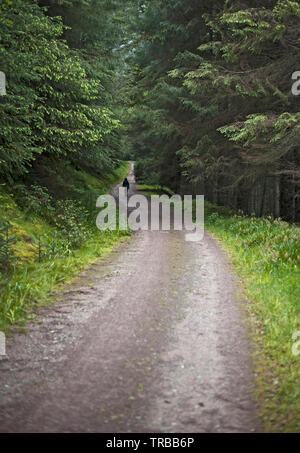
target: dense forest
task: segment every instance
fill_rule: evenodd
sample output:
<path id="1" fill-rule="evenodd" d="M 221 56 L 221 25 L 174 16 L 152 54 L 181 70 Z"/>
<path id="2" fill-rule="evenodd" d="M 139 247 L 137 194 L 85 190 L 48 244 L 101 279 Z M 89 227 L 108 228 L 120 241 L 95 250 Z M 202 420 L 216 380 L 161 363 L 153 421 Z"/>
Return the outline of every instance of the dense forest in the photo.
<path id="1" fill-rule="evenodd" d="M 300 6 L 298 2 L 285 0 L 214 0 L 207 2 L 184 0 L 153 0 L 143 3 L 136 29 L 139 38 L 131 65 L 131 146 L 138 158 L 137 175 L 143 182 L 167 185 L 176 191 L 204 193 L 209 201 L 261 216 L 269 214 L 292 221 L 300 221 L 299 99 L 291 89 L 299 71 L 300 51 Z"/>
<path id="2" fill-rule="evenodd" d="M 260 216 L 269 214 L 292 221 L 300 221 L 299 97 L 291 89 L 296 82 L 299 63 L 300 6 L 298 2 L 287 0 L 214 0 L 207 2 L 188 0 L 114 1 L 98 0 L 15 0 L 1 0 L 0 70 L 6 75 L 8 96 L 0 96 L 0 170 L 1 178 L 11 184 L 22 179 L 32 182 L 37 174 L 48 173 L 53 161 L 66 161 L 76 168 L 83 168 L 102 173 L 116 167 L 125 156 L 137 160 L 137 177 L 141 182 L 168 186 L 176 192 L 205 193 L 207 200 Z"/>

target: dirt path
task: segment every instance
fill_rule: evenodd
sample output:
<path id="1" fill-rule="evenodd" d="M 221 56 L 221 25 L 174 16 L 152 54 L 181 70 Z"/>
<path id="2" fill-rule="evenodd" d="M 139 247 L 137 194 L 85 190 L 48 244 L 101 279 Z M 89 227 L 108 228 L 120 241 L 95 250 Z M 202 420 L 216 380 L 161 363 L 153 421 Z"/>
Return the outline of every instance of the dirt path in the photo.
<path id="1" fill-rule="evenodd" d="M 161 232 L 136 233 L 128 244 L 120 246 L 106 259 L 80 275 L 76 283 L 68 288 L 56 306 L 41 310 L 38 323 L 31 323 L 28 335 L 18 335 L 8 344 L 7 351 L 10 360 L 0 361 L 0 432 L 7 432 L 251 432 L 258 430 L 254 414 L 255 408 L 251 395 L 249 349 L 238 302 L 235 296 L 235 280 L 220 249 L 208 235 L 199 243 L 185 242 L 183 232 Z"/>

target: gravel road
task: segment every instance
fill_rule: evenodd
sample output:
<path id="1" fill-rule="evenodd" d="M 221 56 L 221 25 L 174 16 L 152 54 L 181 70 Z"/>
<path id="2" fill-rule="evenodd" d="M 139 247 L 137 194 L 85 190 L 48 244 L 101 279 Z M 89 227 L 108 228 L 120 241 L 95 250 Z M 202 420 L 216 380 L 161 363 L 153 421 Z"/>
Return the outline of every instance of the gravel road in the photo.
<path id="1" fill-rule="evenodd" d="M 207 234 L 202 242 L 185 242 L 183 232 L 144 231 L 134 234 L 130 241 L 117 246 L 109 256 L 80 274 L 75 283 L 68 286 L 55 304 L 39 311 L 38 320 L 28 325 L 28 334 L 18 334 L 8 341 L 7 350 L 8 360 L 0 360 L 0 432 L 162 432 L 166 433 L 259 432 L 259 427 L 254 400 L 252 396 L 251 353 L 243 316 L 242 302 L 236 295 L 237 281 L 223 253 L 213 239 Z M 131 171 L 131 191 L 136 191 Z"/>

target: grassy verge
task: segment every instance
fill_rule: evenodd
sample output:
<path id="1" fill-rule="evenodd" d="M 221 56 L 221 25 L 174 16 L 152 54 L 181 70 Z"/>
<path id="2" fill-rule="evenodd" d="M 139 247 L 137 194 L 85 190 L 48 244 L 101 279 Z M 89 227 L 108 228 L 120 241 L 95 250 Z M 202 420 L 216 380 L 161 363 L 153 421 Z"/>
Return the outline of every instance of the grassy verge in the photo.
<path id="1" fill-rule="evenodd" d="M 238 273 L 242 278 L 248 302 L 247 306 L 255 346 L 254 361 L 257 385 L 257 396 L 260 406 L 262 420 L 267 431 L 288 432 L 300 432 L 300 357 L 293 355 L 292 348 L 296 341 L 292 338 L 294 333 L 300 330 L 300 228 L 282 221 L 265 218 L 261 219 L 234 214 L 225 208 L 217 207 L 206 203 L 206 229 L 222 242 L 224 248 L 229 255 Z"/>
<path id="2" fill-rule="evenodd" d="M 96 227 L 96 198 L 102 194 L 106 193 L 128 173 L 130 165 L 124 162 L 120 167 L 100 179 L 88 173 L 68 167 L 61 168 L 61 172 L 56 170 L 55 178 L 49 176 L 49 184 L 44 176 L 44 181 L 38 180 L 39 185 L 17 187 L 12 190 L 5 186 L 0 186 L 0 217 L 2 224 L 0 231 L 0 255 L 2 266 L 0 270 L 0 330 L 8 331 L 11 326 L 17 327 L 23 326 L 27 319 L 34 317 L 34 308 L 48 303 L 51 299 L 49 293 L 60 289 L 64 283 L 72 279 L 81 269 L 107 254 L 115 243 L 128 237 L 129 232 L 111 231 L 99 231 Z"/>

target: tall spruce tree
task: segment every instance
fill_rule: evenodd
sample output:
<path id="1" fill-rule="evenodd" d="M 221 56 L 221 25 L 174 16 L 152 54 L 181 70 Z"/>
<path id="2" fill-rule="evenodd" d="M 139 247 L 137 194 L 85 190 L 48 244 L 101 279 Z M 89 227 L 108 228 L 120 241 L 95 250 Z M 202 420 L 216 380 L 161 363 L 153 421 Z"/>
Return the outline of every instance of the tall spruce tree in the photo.
<path id="1" fill-rule="evenodd" d="M 17 0 L 13 2 L 1 0 L 0 7 L 1 14 L 0 41 L 0 70 L 6 74 L 6 96 L 0 96 L 0 178 L 14 180 L 28 171 L 30 166 L 38 164 L 43 156 L 58 159 L 67 159 L 77 165 L 102 171 L 112 168 L 121 156 L 120 141 L 120 120 L 117 114 L 117 106 L 121 101 L 114 90 L 120 82 L 118 72 L 123 64 L 123 57 L 120 52 L 125 24 L 124 11 L 127 2 L 96 0 L 53 1 Z"/>

